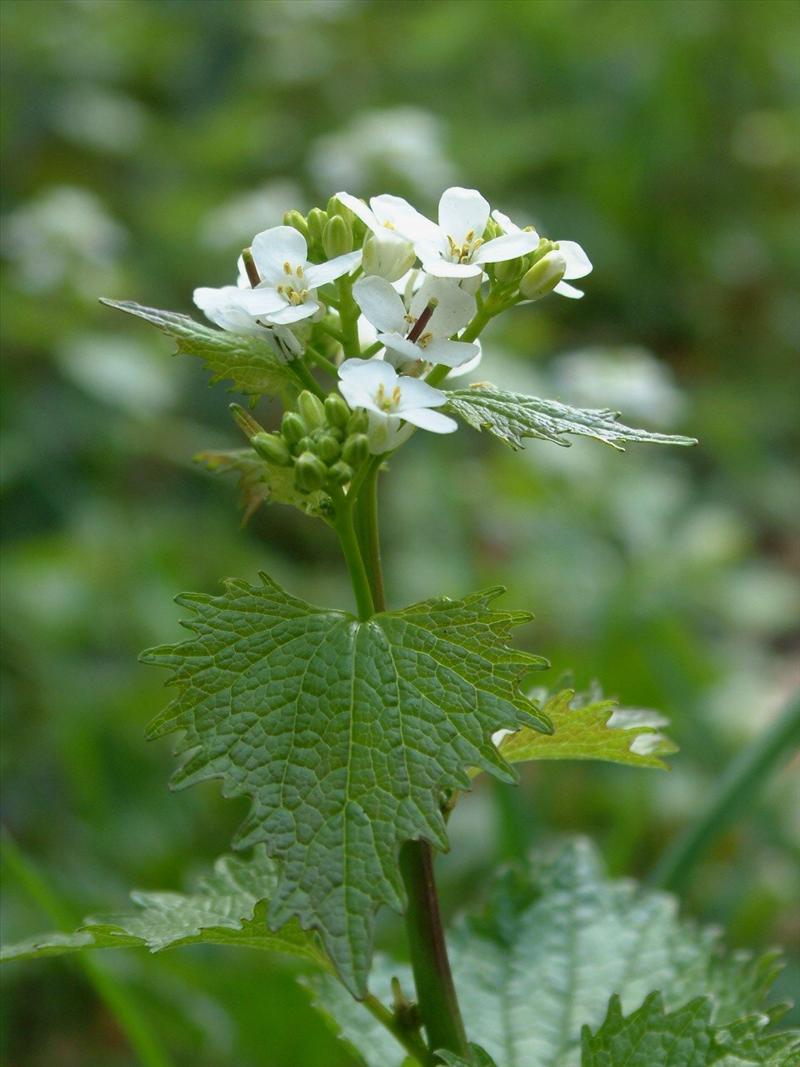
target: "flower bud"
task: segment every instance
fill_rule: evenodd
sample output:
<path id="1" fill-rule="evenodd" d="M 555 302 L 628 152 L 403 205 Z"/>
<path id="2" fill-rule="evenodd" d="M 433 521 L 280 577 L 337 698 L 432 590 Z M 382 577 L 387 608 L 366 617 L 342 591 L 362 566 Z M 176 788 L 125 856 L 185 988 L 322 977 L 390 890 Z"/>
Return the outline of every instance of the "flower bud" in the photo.
<path id="1" fill-rule="evenodd" d="M 323 248 L 327 257 L 333 258 L 351 251 L 353 247 L 353 239 L 352 230 L 348 222 L 340 215 L 336 215 L 328 219 L 323 232 Z"/>
<path id="2" fill-rule="evenodd" d="M 289 449 L 283 437 L 277 434 L 261 432 L 254 435 L 250 440 L 251 445 L 262 459 L 280 466 L 288 466 L 291 460 Z"/>
<path id="3" fill-rule="evenodd" d="M 346 402 L 339 393 L 333 392 L 327 396 L 324 402 L 324 406 L 327 420 L 331 425 L 342 429 L 346 427 L 350 416 L 350 409 Z"/>
<path id="4" fill-rule="evenodd" d="M 283 436 L 290 445 L 296 444 L 305 436 L 307 431 L 306 426 L 301 416 L 297 412 L 289 411 L 283 415 L 281 423 L 281 432 Z"/>
<path id="5" fill-rule="evenodd" d="M 307 428 L 312 429 L 323 426 L 326 422 L 325 409 L 322 402 L 319 397 L 307 390 L 303 390 L 300 394 L 297 401 L 297 408 Z"/>
<path id="6" fill-rule="evenodd" d="M 327 213 L 318 208 L 314 208 L 308 213 L 307 220 L 308 235 L 307 240 L 310 246 L 322 249 L 322 241 L 324 229 L 328 220 Z"/>
<path id="7" fill-rule="evenodd" d="M 328 478 L 328 472 L 324 463 L 309 450 L 301 454 L 295 463 L 295 485 L 302 491 L 309 492 L 322 488 Z"/>
<path id="8" fill-rule="evenodd" d="M 304 436 L 292 446 L 292 451 L 296 456 L 308 451 L 311 452 L 314 450 L 315 443 L 310 436 Z"/>
<path id="9" fill-rule="evenodd" d="M 330 464 L 336 461 L 339 457 L 341 453 L 341 445 L 331 433 L 323 433 L 315 444 L 315 452 L 326 464 Z"/>
<path id="10" fill-rule="evenodd" d="M 336 484 L 343 485 L 352 480 L 353 474 L 352 468 L 346 463 L 342 461 L 339 461 L 329 468 L 329 474 L 331 478 Z"/>
<path id="11" fill-rule="evenodd" d="M 348 421 L 347 427 L 348 433 L 366 433 L 369 427 L 369 418 L 365 409 L 361 408 L 353 412 Z"/>
<path id="12" fill-rule="evenodd" d="M 378 235 L 369 231 L 364 239 L 362 261 L 362 265 L 365 275 L 376 275 L 390 282 L 398 280 L 412 267 L 416 259 L 416 255 L 410 242 L 387 229 Z"/>
<path id="13" fill-rule="evenodd" d="M 308 224 L 304 216 L 297 209 L 293 209 L 284 213 L 283 220 L 284 225 L 292 227 L 302 234 L 307 240 L 309 231 Z"/>
<path id="14" fill-rule="evenodd" d="M 369 453 L 369 444 L 368 437 L 363 433 L 355 433 L 348 437 L 342 450 L 342 455 L 344 460 L 353 467 L 358 467 L 365 461 Z"/>
<path id="15" fill-rule="evenodd" d="M 526 298 L 532 300 L 538 300 L 553 290 L 563 277 L 566 269 L 566 263 L 562 254 L 557 251 L 550 251 L 530 268 L 520 282 L 520 293 Z"/>
<path id="16" fill-rule="evenodd" d="M 253 435 L 263 431 L 263 427 L 253 418 L 253 416 L 238 404 L 232 403 L 229 408 L 236 423 L 249 440 Z"/>
<path id="17" fill-rule="evenodd" d="M 498 262 L 493 265 L 493 272 L 495 279 L 500 285 L 505 286 L 511 285 L 521 277 L 525 266 L 525 261 L 524 257 L 519 257 L 514 259 Z"/>

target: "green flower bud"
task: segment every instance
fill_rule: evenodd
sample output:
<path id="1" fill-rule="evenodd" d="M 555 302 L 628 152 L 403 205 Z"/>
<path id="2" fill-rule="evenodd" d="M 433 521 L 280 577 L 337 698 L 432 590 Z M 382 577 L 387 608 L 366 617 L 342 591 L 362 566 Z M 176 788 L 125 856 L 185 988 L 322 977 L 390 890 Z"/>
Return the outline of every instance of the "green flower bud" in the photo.
<path id="1" fill-rule="evenodd" d="M 297 210 L 293 209 L 284 213 L 283 224 L 289 226 L 295 229 L 308 239 L 309 227 L 306 218 Z"/>
<path id="2" fill-rule="evenodd" d="M 324 402 L 324 407 L 328 422 L 331 426 L 345 428 L 347 425 L 350 415 L 350 409 L 346 402 L 340 394 L 335 392 L 328 395 Z"/>
<path id="3" fill-rule="evenodd" d="M 234 403 L 228 405 L 233 417 L 238 426 L 249 440 L 253 435 L 263 431 L 263 427 L 253 418 L 253 416 L 238 404 Z"/>
<path id="4" fill-rule="evenodd" d="M 363 433 L 355 433 L 348 437 L 342 450 L 342 455 L 344 460 L 353 467 L 357 467 L 361 465 L 367 457 L 369 453 L 369 446 L 368 437 Z"/>
<path id="5" fill-rule="evenodd" d="M 343 485 L 352 480 L 353 476 L 353 470 L 348 464 L 342 461 L 339 461 L 329 468 L 329 474 L 331 478 L 336 484 Z"/>
<path id="6" fill-rule="evenodd" d="M 262 459 L 280 466 L 286 466 L 290 464 L 291 460 L 289 449 L 283 437 L 278 434 L 272 434 L 264 432 L 259 432 L 250 439 L 251 445 Z"/>
<path id="7" fill-rule="evenodd" d="M 326 423 L 325 410 L 322 402 L 319 397 L 307 390 L 303 390 L 298 397 L 297 406 L 299 412 L 308 428 L 311 429 L 322 426 Z"/>
<path id="8" fill-rule="evenodd" d="M 520 282 L 520 292 L 526 299 L 537 300 L 550 293 L 562 279 L 566 269 L 566 262 L 559 251 L 550 251 L 530 268 Z"/>
<path id="9" fill-rule="evenodd" d="M 348 421 L 347 426 L 348 433 L 366 433 L 369 427 L 369 418 L 365 409 L 361 408 L 353 412 Z"/>
<path id="10" fill-rule="evenodd" d="M 281 432 L 283 436 L 290 445 L 296 444 L 306 435 L 307 429 L 302 417 L 296 412 L 292 411 L 288 411 L 283 415 L 281 423 Z"/>
<path id="11" fill-rule="evenodd" d="M 327 464 L 331 464 L 337 460 L 341 453 L 341 445 L 331 433 L 326 433 L 321 436 L 316 444 L 315 451 L 318 456 Z"/>
<path id="12" fill-rule="evenodd" d="M 502 235 L 503 231 L 499 224 L 494 219 L 490 218 L 487 223 L 484 233 L 482 236 L 484 242 L 494 239 Z"/>
<path id="13" fill-rule="evenodd" d="M 328 426 L 328 433 L 341 443 L 345 440 L 346 434 L 346 430 L 337 426 Z"/>
<path id="14" fill-rule="evenodd" d="M 328 478 L 328 472 L 324 463 L 309 450 L 301 454 L 295 463 L 295 483 L 297 488 L 305 492 L 309 492 L 322 488 Z"/>
<path id="15" fill-rule="evenodd" d="M 313 208 L 309 213 L 307 217 L 308 237 L 307 239 L 310 246 L 317 248 L 322 249 L 322 242 L 323 234 L 328 218 L 327 213 L 318 208 Z"/>
<path id="16" fill-rule="evenodd" d="M 347 221 L 338 214 L 329 219 L 323 231 L 323 248 L 327 257 L 333 258 L 351 251 L 353 247 L 353 236 L 351 227 Z"/>
<path id="17" fill-rule="evenodd" d="M 302 437 L 299 441 L 292 445 L 292 451 L 294 455 L 299 455 L 307 451 L 313 451 L 315 444 L 311 437 L 306 435 Z"/>
<path id="18" fill-rule="evenodd" d="M 505 286 L 511 285 L 515 282 L 522 276 L 526 263 L 524 258 L 520 257 L 514 259 L 498 262 L 493 265 L 493 270 L 494 276 L 498 284 Z"/>

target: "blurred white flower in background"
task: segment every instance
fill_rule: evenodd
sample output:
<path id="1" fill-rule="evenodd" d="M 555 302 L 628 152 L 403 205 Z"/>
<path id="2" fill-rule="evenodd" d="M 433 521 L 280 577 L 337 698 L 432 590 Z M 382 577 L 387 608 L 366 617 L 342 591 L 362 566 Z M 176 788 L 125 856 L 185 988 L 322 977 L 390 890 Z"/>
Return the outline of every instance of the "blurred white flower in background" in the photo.
<path id="1" fill-rule="evenodd" d="M 111 217 L 100 198 L 92 191 L 73 186 L 61 185 L 49 188 L 27 203 L 10 212 L 4 219 L 2 247 L 4 256 L 16 267 L 15 283 L 29 292 L 48 292 L 68 284 L 93 301 L 99 291 L 111 291 L 114 286 L 114 275 L 110 273 L 127 238 L 127 231 Z"/>
<path id="2" fill-rule="evenodd" d="M 361 112 L 349 124 L 318 139 L 311 153 L 309 167 L 312 176 L 321 189 L 349 189 L 359 195 L 376 183 L 388 185 L 394 177 L 421 194 L 434 195 L 456 179 L 455 170 L 445 151 L 443 125 L 437 116 L 412 106 Z"/>
<path id="3" fill-rule="evenodd" d="M 253 234 L 281 223 L 287 205 L 299 205 L 303 203 L 304 197 L 297 183 L 286 178 L 269 182 L 253 190 L 241 192 L 231 197 L 207 214 L 200 224 L 200 239 L 206 247 L 223 250 L 233 247 L 241 248 L 248 244 Z"/>
<path id="4" fill-rule="evenodd" d="M 61 135 L 73 141 L 99 150 L 122 154 L 133 151 L 140 143 L 146 131 L 150 116 L 144 106 L 129 95 L 110 89 L 89 84 L 79 85 L 68 88 L 52 102 L 54 124 Z"/>
<path id="5" fill-rule="evenodd" d="M 120 335 L 98 333 L 77 335 L 66 340 L 56 348 L 56 359 L 63 373 L 89 395 L 113 407 L 120 408 L 134 416 L 151 416 L 168 408 L 178 396 L 180 383 L 171 361 L 164 359 L 163 351 L 157 346 Z"/>

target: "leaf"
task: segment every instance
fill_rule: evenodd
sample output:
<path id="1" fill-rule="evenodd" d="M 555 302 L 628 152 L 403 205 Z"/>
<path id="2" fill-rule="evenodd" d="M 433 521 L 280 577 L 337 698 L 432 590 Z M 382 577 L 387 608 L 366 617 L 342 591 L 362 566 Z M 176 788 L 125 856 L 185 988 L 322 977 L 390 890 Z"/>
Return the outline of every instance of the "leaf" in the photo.
<path id="1" fill-rule="evenodd" d="M 100 303 L 146 320 L 177 341 L 177 353 L 200 357 L 212 373 L 212 383 L 228 379 L 236 390 L 251 397 L 279 394 L 288 387 L 297 388 L 297 381 L 289 365 L 272 348 L 266 341 L 209 327 L 183 314 L 141 306 L 135 302 L 104 299 Z"/>
<path id="2" fill-rule="evenodd" d="M 375 911 L 383 903 L 400 910 L 405 902 L 397 855 L 403 841 L 424 837 L 443 850 L 448 844 L 439 800 L 445 790 L 469 786 L 467 767 L 478 766 L 509 782 L 515 777 L 490 740 L 495 729 L 522 725 L 550 729 L 535 703 L 518 691 L 519 678 L 546 661 L 506 645 L 511 628 L 529 619 L 527 614 L 500 612 L 490 606 L 502 590 L 489 590 L 460 600 L 434 599 L 362 622 L 345 612 L 315 607 L 291 596 L 263 574 L 261 587 L 230 579 L 222 596 L 189 595 L 178 599 L 196 616 L 187 625 L 195 637 L 182 644 L 152 649 L 142 659 L 172 669 L 178 697 L 150 727 L 150 737 L 183 730 L 177 751 L 184 758 L 173 781 L 178 788 L 214 777 L 223 778 L 225 796 L 250 795 L 254 804 L 238 839 L 241 846 L 263 841 L 282 864 L 279 882 L 270 904 L 270 921 L 275 929 L 295 915 L 305 927 L 317 928 L 346 985 L 357 994 L 364 993 L 371 954 Z"/>
<path id="3" fill-rule="evenodd" d="M 295 923 L 288 924 L 277 934 L 269 930 L 265 920 L 266 902 L 277 884 L 276 868 L 263 846 L 259 846 L 249 860 L 229 855 L 216 861 L 213 874 L 201 880 L 195 892 L 190 894 L 167 892 L 135 892 L 130 895 L 136 907 L 132 912 L 97 918 L 88 918 L 75 933 L 42 935 L 2 949 L 1 959 L 10 960 L 63 954 L 90 948 L 147 947 L 153 952 L 188 944 L 219 944 L 260 949 L 304 958 L 326 968 L 331 967 L 315 936 L 304 931 Z"/>
<path id="4" fill-rule="evenodd" d="M 750 1064 L 765 1067 L 796 1067 L 800 1050 L 799 1032 L 764 1033 L 771 1017 L 763 1014 L 746 1017 L 724 1028 L 713 1025 L 714 1003 L 710 997 L 698 997 L 674 1012 L 666 1013 L 660 992 L 653 992 L 630 1016 L 624 1017 L 618 995 L 612 996 L 605 1021 L 594 1035 L 588 1026 L 583 1029 L 581 1067 L 745 1067 Z"/>
<path id="5" fill-rule="evenodd" d="M 552 722 L 555 731 L 547 736 L 524 727 L 503 739 L 499 746 L 502 756 L 510 763 L 548 759 L 601 760 L 641 767 L 668 767 L 660 757 L 676 752 L 678 748 L 658 730 L 666 721 L 654 712 L 635 709 L 620 709 L 612 699 L 590 699 L 586 704 L 570 688 L 549 696 L 542 709 Z"/>
<path id="6" fill-rule="evenodd" d="M 778 970 L 773 953 L 754 960 L 740 953 L 725 958 L 716 931 L 702 930 L 678 919 L 676 900 L 667 894 L 645 890 L 628 881 L 611 882 L 605 877 L 594 849 L 580 839 L 567 844 L 554 857 L 534 859 L 524 874 L 498 878 L 485 914 L 458 922 L 447 936 L 455 982 L 469 1038 L 479 1043 L 500 1067 L 579 1067 L 581 1026 L 601 1027 L 611 994 L 619 994 L 624 1011 L 636 1011 L 652 991 L 660 989 L 668 1010 L 677 1010 L 699 995 L 714 998 L 714 1027 L 723 1028 L 753 1012 L 763 1012 L 763 1002 Z M 322 1009 L 338 1020 L 343 1037 L 360 1049 L 367 1067 L 401 1067 L 403 1052 L 389 1037 L 380 1045 L 359 1039 L 361 1020 L 366 1014 L 329 975 L 311 975 L 306 980 Z M 413 988 L 408 967 L 378 957 L 370 981 L 372 992 L 391 1004 L 390 979 L 396 974 L 405 988 Z"/>
<path id="7" fill-rule="evenodd" d="M 476 430 L 485 430 L 515 449 L 523 448 L 523 438 L 538 438 L 566 446 L 571 443 L 563 438 L 567 434 L 591 437 L 624 451 L 624 443 L 642 442 L 675 445 L 695 445 L 697 439 L 681 436 L 667 435 L 629 427 L 617 422 L 618 413 L 605 409 L 579 409 L 554 401 L 498 390 L 485 382 L 467 389 L 449 391 L 445 410 L 459 417 Z"/>
<path id="8" fill-rule="evenodd" d="M 698 997 L 671 1014 L 665 1012 L 661 993 L 655 992 L 647 997 L 639 1009 L 627 1018 L 623 1017 L 620 999 L 615 995 L 611 999 L 605 1021 L 594 1036 L 587 1026 L 583 1030 L 581 1067 L 708 1067 L 719 1059 L 714 1049 L 715 1042 L 711 1018 L 713 1005 L 708 997 Z"/>
<path id="9" fill-rule="evenodd" d="M 292 468 L 279 466 L 264 461 L 250 449 L 219 451 L 209 450 L 198 453 L 193 459 L 214 473 L 236 472 L 239 478 L 240 504 L 244 511 L 242 522 L 247 523 L 257 509 L 264 503 L 272 502 L 294 506 L 312 516 L 325 517 L 328 512 L 330 498 L 323 492 L 302 493 L 295 488 Z"/>

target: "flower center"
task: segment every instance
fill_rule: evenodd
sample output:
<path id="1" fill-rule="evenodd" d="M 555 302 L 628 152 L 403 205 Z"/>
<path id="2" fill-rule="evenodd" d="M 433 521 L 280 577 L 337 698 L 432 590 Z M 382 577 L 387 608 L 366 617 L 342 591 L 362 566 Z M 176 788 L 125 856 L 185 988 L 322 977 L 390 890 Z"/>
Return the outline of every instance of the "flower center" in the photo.
<path id="1" fill-rule="evenodd" d="M 384 385 L 380 384 L 377 389 L 375 399 L 377 406 L 383 411 L 387 413 L 396 409 L 400 402 L 401 398 L 401 388 L 397 384 L 393 389 L 390 396 L 386 396 L 386 391 Z"/>
<path id="2" fill-rule="evenodd" d="M 276 286 L 277 292 L 289 303 L 296 306 L 305 302 L 309 295 L 309 290 L 303 286 L 304 274 L 304 267 L 300 264 L 293 266 L 289 261 L 284 261 L 283 270 L 288 279 L 285 284 Z"/>
<path id="3" fill-rule="evenodd" d="M 452 261 L 459 263 L 466 263 L 471 262 L 472 257 L 482 244 L 484 239 L 477 237 L 474 230 L 469 230 L 465 236 L 463 245 L 459 245 L 451 235 L 447 234 L 447 241 L 449 248 L 449 253 Z"/>

